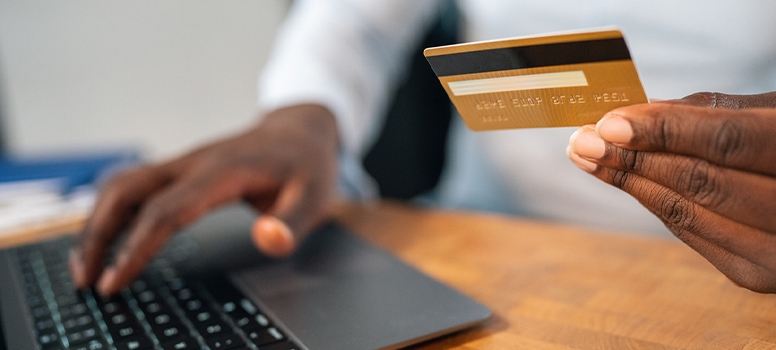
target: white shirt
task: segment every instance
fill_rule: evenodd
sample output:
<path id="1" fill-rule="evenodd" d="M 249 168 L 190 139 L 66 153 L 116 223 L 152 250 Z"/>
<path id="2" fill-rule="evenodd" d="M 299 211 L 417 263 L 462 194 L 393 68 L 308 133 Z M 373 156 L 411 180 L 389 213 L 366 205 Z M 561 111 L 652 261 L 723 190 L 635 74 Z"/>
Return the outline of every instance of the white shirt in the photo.
<path id="1" fill-rule="evenodd" d="M 463 20 L 466 41 L 478 41 L 610 25 L 619 26 L 624 33 L 649 98 L 671 99 L 702 91 L 733 93 L 755 93 L 776 90 L 776 22 L 771 18 L 776 12 L 776 2 L 768 0 L 714 1 L 710 0 L 682 1 L 661 0 L 635 1 L 459 0 L 458 4 Z M 296 2 L 278 37 L 274 50 L 259 82 L 259 104 L 267 110 L 300 103 L 321 103 L 337 116 L 343 150 L 343 181 L 352 190 L 368 191 L 369 184 L 356 164 L 374 140 L 391 91 L 402 78 L 409 53 L 439 11 L 440 0 L 301 0 Z M 448 164 L 435 197 L 443 206 L 496 211 L 603 228 L 670 235 L 661 222 L 631 197 L 576 168 L 566 157 L 565 149 L 575 128 L 533 129 L 480 132 L 468 131 L 456 115 L 452 128 Z"/>

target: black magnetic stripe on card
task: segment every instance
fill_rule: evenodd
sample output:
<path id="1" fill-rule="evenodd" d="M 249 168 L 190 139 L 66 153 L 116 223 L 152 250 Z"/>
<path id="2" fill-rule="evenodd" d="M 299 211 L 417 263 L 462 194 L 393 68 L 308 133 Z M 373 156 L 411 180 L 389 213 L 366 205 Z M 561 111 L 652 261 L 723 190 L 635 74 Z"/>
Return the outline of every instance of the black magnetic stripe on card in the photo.
<path id="1" fill-rule="evenodd" d="M 558 43 L 494 49 L 430 56 L 427 59 L 437 76 L 446 76 L 518 69 L 611 61 L 631 59 L 627 46 L 623 38 L 604 39 Z"/>

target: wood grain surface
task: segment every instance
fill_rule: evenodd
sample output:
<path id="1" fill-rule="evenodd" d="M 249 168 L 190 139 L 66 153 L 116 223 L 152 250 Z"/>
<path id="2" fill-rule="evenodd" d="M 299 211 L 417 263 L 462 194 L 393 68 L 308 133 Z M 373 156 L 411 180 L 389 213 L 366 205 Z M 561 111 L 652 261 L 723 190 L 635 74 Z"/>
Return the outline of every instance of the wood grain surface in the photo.
<path id="1" fill-rule="evenodd" d="M 492 308 L 494 317 L 477 328 L 412 348 L 415 349 L 768 349 L 776 349 L 776 295 L 759 294 L 737 287 L 698 254 L 677 240 L 667 240 L 628 235 L 603 234 L 579 229 L 494 215 L 453 212 L 428 211 L 388 202 L 372 206 L 341 206 L 337 215 L 346 225 L 372 242 L 393 252 L 406 262 Z"/>
<path id="2" fill-rule="evenodd" d="M 9 230 L 0 230 L 0 249 L 44 240 L 52 239 L 62 235 L 72 234 L 81 230 L 87 220 L 87 215 L 83 213 L 75 213 L 40 222 L 29 224 Z"/>

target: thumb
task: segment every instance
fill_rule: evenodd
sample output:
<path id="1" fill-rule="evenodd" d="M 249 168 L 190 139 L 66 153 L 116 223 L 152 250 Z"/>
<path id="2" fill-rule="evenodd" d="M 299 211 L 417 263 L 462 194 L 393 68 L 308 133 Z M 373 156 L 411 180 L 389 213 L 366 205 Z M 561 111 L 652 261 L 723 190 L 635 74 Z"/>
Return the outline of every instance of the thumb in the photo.
<path id="1" fill-rule="evenodd" d="M 291 181 L 282 188 L 272 208 L 254 222 L 252 229 L 252 239 L 257 248 L 262 252 L 271 257 L 284 257 L 290 255 L 313 228 L 327 217 L 330 198 L 328 191 L 320 189 L 314 184 L 301 181 Z"/>

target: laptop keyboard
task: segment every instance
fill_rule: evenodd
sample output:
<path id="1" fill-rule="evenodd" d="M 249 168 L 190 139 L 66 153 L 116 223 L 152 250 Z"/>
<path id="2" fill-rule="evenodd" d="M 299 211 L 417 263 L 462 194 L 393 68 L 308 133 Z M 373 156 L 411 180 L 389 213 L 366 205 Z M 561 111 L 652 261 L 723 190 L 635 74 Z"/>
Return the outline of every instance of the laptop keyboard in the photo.
<path id="1" fill-rule="evenodd" d="M 192 279 L 183 277 L 161 258 L 155 261 L 143 276 L 120 294 L 107 298 L 101 297 L 92 289 L 76 291 L 71 281 L 67 265 L 68 244 L 60 240 L 17 248 L 16 252 L 29 308 L 38 342 L 41 350 L 104 350 L 177 350 L 200 349 L 221 350 L 232 349 L 275 350 L 302 350 L 299 346 L 287 339 L 286 335 L 252 302 L 222 277 Z"/>

